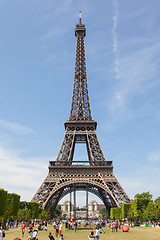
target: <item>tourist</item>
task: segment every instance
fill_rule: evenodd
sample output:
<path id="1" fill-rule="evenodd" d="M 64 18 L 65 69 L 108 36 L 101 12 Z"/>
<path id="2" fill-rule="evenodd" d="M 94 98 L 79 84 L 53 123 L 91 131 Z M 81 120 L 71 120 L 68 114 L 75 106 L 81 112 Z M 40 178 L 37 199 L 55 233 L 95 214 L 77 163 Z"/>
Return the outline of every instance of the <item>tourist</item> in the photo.
<path id="1" fill-rule="evenodd" d="M 68 226 L 68 221 L 66 221 L 65 223 L 65 227 L 67 230 Z"/>
<path id="2" fill-rule="evenodd" d="M 55 230 L 56 228 L 56 222 L 54 220 L 53 224 Z"/>
<path id="3" fill-rule="evenodd" d="M 41 223 L 39 223 L 38 230 L 41 231 L 44 229 L 42 228 Z"/>
<path id="4" fill-rule="evenodd" d="M 46 220 L 44 224 L 45 226 L 45 231 L 47 231 L 47 224 L 48 224 Z"/>
<path id="5" fill-rule="evenodd" d="M 118 221 L 115 222 L 115 228 L 117 233 L 118 225 Z"/>
<path id="6" fill-rule="evenodd" d="M 99 227 L 96 227 L 96 231 L 95 236 L 96 240 L 100 239 L 99 238 L 99 235 L 100 231 Z"/>
<path id="7" fill-rule="evenodd" d="M 73 223 L 71 221 L 70 223 L 70 230 L 72 230 L 72 227 Z"/>
<path id="8" fill-rule="evenodd" d="M 118 228 L 121 229 L 121 224 L 119 220 L 118 223 Z"/>
<path id="9" fill-rule="evenodd" d="M 115 221 L 113 221 L 113 226 L 112 229 L 114 233 L 115 231 Z"/>
<path id="10" fill-rule="evenodd" d="M 122 229 L 124 225 L 124 221 L 122 221 Z"/>
<path id="11" fill-rule="evenodd" d="M 26 224 L 23 222 L 22 221 L 21 227 L 22 233 L 22 237 L 24 237 L 25 227 L 26 229 Z"/>
<path id="12" fill-rule="evenodd" d="M 9 223 L 10 229 L 12 226 L 12 221 L 10 221 Z"/>
<path id="13" fill-rule="evenodd" d="M 33 224 L 30 224 L 29 227 L 29 235 L 28 240 L 33 238 L 33 233 L 34 227 L 33 229 Z"/>
<path id="14" fill-rule="evenodd" d="M 54 240 L 56 239 L 52 236 L 55 234 L 50 232 L 48 237 L 49 237 L 50 240 Z"/>
<path id="15" fill-rule="evenodd" d="M 1 225 L 0 230 L 0 240 L 3 240 L 4 235 L 4 231 Z"/>
<path id="16" fill-rule="evenodd" d="M 58 226 L 59 228 L 58 227 L 59 233 L 59 237 L 61 235 L 62 227 L 62 222 L 60 222 Z"/>
<path id="17" fill-rule="evenodd" d="M 112 232 L 113 232 L 113 222 L 111 222 L 109 226 Z"/>
<path id="18" fill-rule="evenodd" d="M 93 230 L 89 236 L 88 235 L 89 240 L 91 240 L 95 239 L 94 233 Z"/>
<path id="19" fill-rule="evenodd" d="M 102 232 L 105 233 L 105 221 L 102 221 L 101 224 Z"/>
<path id="20" fill-rule="evenodd" d="M 64 240 L 63 234 L 61 234 L 59 240 Z"/>
<path id="21" fill-rule="evenodd" d="M 74 230 L 76 233 L 77 227 L 77 222 L 75 220 L 74 225 Z"/>
<path id="22" fill-rule="evenodd" d="M 56 237 L 58 237 L 59 227 L 58 222 L 56 225 Z"/>

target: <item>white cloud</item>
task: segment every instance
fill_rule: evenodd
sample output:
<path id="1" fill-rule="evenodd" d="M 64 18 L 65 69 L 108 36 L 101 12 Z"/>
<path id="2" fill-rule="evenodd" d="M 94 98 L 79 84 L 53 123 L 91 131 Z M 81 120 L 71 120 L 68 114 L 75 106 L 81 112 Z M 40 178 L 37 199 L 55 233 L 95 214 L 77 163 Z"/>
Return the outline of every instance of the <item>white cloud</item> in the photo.
<path id="1" fill-rule="evenodd" d="M 160 150 L 156 151 L 155 151 L 148 154 L 148 160 L 154 163 L 156 162 L 160 162 Z"/>
<path id="2" fill-rule="evenodd" d="M 0 120 L 0 125 L 1 127 L 6 129 L 16 134 L 25 135 L 25 134 L 29 134 L 33 133 L 33 130 L 27 127 L 21 125 L 17 123 L 4 120 Z"/>
<path id="3" fill-rule="evenodd" d="M 37 158 L 23 159 L 19 157 L 18 157 L 16 153 L 10 150 L 0 148 L 0 167 L 1 171 L 0 178 L 1 187 L 2 187 L 11 192 L 15 191 L 15 193 L 20 194 L 24 194 L 22 197 L 23 200 L 31 200 L 31 199 L 42 183 L 48 172 L 48 163 L 50 159 L 44 158 Z"/>
<path id="4" fill-rule="evenodd" d="M 143 171 L 146 172 L 145 170 L 147 169 L 148 174 L 146 173 L 141 176 L 137 176 L 136 172 L 132 175 L 130 177 L 126 178 L 119 177 L 118 180 L 128 195 L 131 199 L 134 199 L 134 197 L 137 193 L 148 192 L 148 191 L 153 195 L 153 199 L 155 199 L 160 195 L 159 193 L 159 189 L 157 184 L 160 180 L 160 178 L 159 173 L 152 169 L 154 173 L 151 177 L 150 170 L 151 172 L 151 168 L 150 166 L 146 166 L 148 167 Z M 149 175 L 150 173 L 150 176 Z"/>
<path id="5" fill-rule="evenodd" d="M 155 88 L 160 84 L 160 79 L 158 79 L 156 75 L 158 70 L 157 52 L 159 51 L 160 45 L 157 40 L 153 41 L 146 41 L 146 39 L 138 39 L 131 42 L 130 44 L 130 40 L 126 40 L 124 43 L 124 47 L 127 52 L 127 56 L 125 56 L 126 52 L 124 50 L 120 51 L 123 53 L 119 59 L 120 64 L 119 67 L 119 73 L 120 81 L 118 81 L 114 87 L 112 97 L 107 103 L 111 113 L 114 117 L 116 112 L 117 119 L 115 116 L 114 120 L 118 119 L 124 116 L 126 119 L 126 116 L 130 117 L 131 116 L 140 116 L 136 114 L 130 114 L 132 110 L 129 105 L 130 100 L 134 99 L 134 97 L 140 95 L 144 95 L 148 92 Z M 153 114 L 153 108 L 144 108 L 144 103 L 143 105 L 143 109 L 141 109 L 141 116 L 147 109 L 147 113 Z M 127 51 L 129 48 L 132 44 L 132 50 Z M 150 99 L 147 99 L 147 103 L 146 101 L 145 104 L 149 103 Z M 156 106 L 154 106 L 155 111 L 156 110 Z M 136 46 L 139 42 L 138 47 Z M 121 45 L 121 49 L 123 48 Z"/>

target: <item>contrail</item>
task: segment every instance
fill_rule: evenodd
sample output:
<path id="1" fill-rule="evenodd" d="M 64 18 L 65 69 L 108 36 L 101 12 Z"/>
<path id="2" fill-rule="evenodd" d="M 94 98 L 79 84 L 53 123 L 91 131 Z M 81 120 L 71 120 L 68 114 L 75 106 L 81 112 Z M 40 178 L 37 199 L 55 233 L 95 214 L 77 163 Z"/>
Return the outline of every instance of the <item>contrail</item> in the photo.
<path id="1" fill-rule="evenodd" d="M 118 25 L 119 9 L 119 5 L 118 0 L 112 0 L 112 2 L 114 10 L 114 15 L 112 19 L 113 19 L 112 35 L 113 41 L 113 51 L 115 59 L 114 61 L 115 65 L 115 68 L 114 69 L 116 73 L 116 78 L 117 78 L 121 77 L 119 75 L 119 56 L 118 41 L 117 27 Z"/>

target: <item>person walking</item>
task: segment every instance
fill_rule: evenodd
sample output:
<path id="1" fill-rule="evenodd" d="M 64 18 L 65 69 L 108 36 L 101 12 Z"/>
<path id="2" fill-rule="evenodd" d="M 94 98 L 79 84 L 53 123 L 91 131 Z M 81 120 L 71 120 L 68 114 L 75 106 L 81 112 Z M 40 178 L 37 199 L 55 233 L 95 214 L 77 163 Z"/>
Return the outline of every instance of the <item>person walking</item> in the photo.
<path id="1" fill-rule="evenodd" d="M 58 237 L 59 226 L 57 222 L 56 227 L 56 237 Z"/>
<path id="2" fill-rule="evenodd" d="M 105 223 L 104 219 L 101 223 L 102 231 L 104 234 L 105 232 Z"/>
<path id="3" fill-rule="evenodd" d="M 118 221 L 115 222 L 115 228 L 117 233 L 118 225 Z"/>
<path id="4" fill-rule="evenodd" d="M 61 235 L 62 229 L 62 222 L 59 223 L 59 229 L 58 227 L 59 231 L 59 237 Z"/>
<path id="5" fill-rule="evenodd" d="M 22 233 L 22 237 L 24 237 L 25 227 L 26 229 L 26 224 L 23 222 L 22 221 L 21 227 Z"/>
<path id="6" fill-rule="evenodd" d="M 100 230 L 98 227 L 96 228 L 95 239 L 98 240 L 99 240 L 99 236 Z"/>
<path id="7" fill-rule="evenodd" d="M 75 220 L 74 225 L 74 230 L 76 233 L 77 227 L 77 222 Z"/>

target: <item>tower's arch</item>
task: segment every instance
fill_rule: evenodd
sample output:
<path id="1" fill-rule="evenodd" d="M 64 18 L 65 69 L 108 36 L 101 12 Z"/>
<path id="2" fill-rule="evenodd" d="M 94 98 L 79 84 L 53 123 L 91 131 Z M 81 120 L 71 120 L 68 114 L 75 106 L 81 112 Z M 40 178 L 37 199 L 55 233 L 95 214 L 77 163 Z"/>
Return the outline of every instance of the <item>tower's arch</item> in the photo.
<path id="1" fill-rule="evenodd" d="M 104 186 L 103 183 L 99 183 L 93 180 L 91 181 L 79 181 L 79 179 L 71 181 L 69 184 L 64 183 L 59 186 L 59 187 L 52 190 L 49 195 L 43 206 L 46 210 L 50 210 L 50 211 L 52 214 L 54 210 L 59 201 L 65 196 L 70 193 L 76 191 L 87 191 L 94 194 L 95 195 L 100 198 L 108 210 L 109 212 L 110 207 L 119 207 L 119 204 L 113 195 L 111 191 Z"/>

